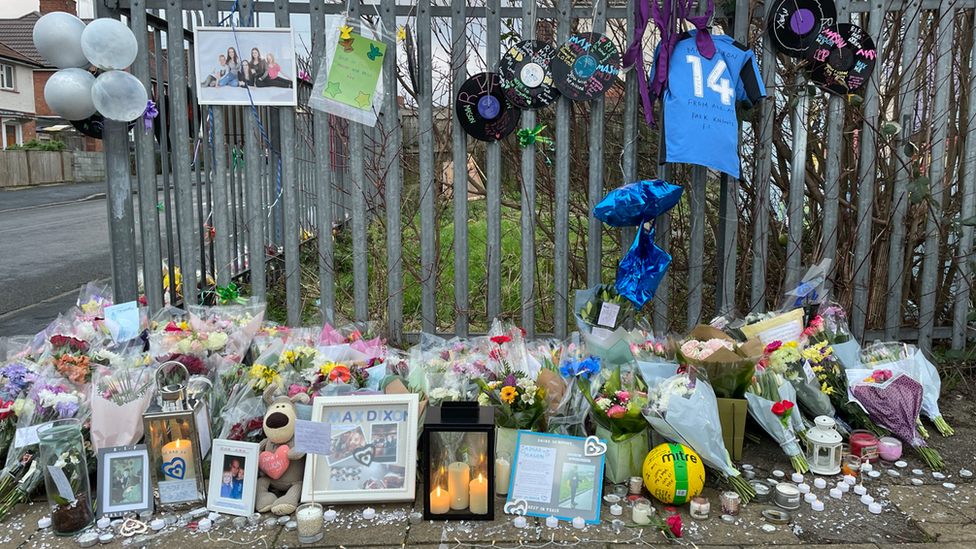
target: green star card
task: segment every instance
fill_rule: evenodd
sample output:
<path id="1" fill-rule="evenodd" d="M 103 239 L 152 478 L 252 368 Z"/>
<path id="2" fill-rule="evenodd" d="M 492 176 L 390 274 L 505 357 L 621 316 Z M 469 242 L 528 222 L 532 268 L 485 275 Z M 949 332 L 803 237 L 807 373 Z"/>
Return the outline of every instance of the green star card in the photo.
<path id="1" fill-rule="evenodd" d="M 340 39 L 328 75 L 327 83 L 322 96 L 362 110 L 369 110 L 373 100 L 373 96 L 381 73 L 386 47 L 385 43 L 374 41 L 351 32 L 348 39 Z"/>

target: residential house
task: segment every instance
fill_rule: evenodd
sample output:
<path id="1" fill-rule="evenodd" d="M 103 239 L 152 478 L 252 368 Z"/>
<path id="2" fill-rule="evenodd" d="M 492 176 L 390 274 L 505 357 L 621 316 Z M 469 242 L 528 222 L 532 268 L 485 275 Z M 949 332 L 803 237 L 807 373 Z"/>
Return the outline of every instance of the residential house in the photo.
<path id="1" fill-rule="evenodd" d="M 0 42 L 0 142 L 1 148 L 31 140 L 35 137 L 35 125 L 34 70 L 42 68 L 40 64 Z"/>

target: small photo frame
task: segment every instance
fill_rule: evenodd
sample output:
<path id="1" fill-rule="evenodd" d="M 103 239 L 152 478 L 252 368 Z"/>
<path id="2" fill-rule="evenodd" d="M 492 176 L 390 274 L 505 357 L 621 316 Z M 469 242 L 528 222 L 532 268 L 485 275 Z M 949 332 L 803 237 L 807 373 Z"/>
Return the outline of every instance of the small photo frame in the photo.
<path id="1" fill-rule="evenodd" d="M 146 445 L 134 445 L 129 446 L 102 448 L 98 450 L 97 512 L 96 516 L 112 518 L 120 517 L 130 513 L 139 513 L 153 509 L 152 481 L 150 474 L 150 461 Z"/>
<path id="2" fill-rule="evenodd" d="M 260 450 L 260 444 L 218 439 L 214 443 L 208 490 L 207 508 L 213 511 L 239 516 L 251 516 L 254 512 L 258 474 L 258 465 Z"/>

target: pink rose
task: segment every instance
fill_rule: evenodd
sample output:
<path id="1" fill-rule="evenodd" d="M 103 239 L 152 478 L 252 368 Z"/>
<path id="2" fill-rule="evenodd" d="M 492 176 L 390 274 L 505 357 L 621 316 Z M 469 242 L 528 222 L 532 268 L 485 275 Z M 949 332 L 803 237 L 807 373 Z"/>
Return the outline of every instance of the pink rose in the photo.
<path id="1" fill-rule="evenodd" d="M 623 402 L 625 402 L 629 401 L 630 397 L 629 392 L 625 391 L 619 391 L 616 393 L 616 397 Z"/>
<path id="2" fill-rule="evenodd" d="M 608 417 L 613 418 L 622 418 L 626 413 L 626 408 L 620 405 L 613 405 L 608 409 L 607 413 Z"/>

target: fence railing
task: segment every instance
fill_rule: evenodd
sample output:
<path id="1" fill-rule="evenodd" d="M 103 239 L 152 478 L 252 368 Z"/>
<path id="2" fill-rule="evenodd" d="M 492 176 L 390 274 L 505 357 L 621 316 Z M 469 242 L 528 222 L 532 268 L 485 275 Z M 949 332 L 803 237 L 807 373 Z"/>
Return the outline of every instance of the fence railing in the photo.
<path id="1" fill-rule="evenodd" d="M 173 160 L 161 218 L 153 201 L 139 201 L 145 293 L 152 309 L 162 306 L 164 292 L 176 293 L 174 278 L 163 289 L 161 265 L 182 266 L 182 298 L 194 303 L 206 289 L 247 271 L 253 296 L 267 298 L 269 258 L 283 253 L 284 300 L 289 324 L 299 324 L 314 297 L 322 322 L 380 320 L 396 341 L 407 331 L 470 333 L 499 315 L 514 318 L 530 335 L 543 331 L 562 338 L 571 328 L 573 290 L 613 279 L 614 267 L 633 239 L 633 230 L 607 231 L 592 216 L 593 205 L 610 189 L 627 182 L 656 177 L 684 185 L 685 197 L 672 214 L 657 221 L 658 244 L 675 256 L 671 272 L 646 310 L 658 330 L 682 330 L 726 310 L 761 311 L 778 304 L 785 289 L 796 285 L 805 265 L 832 258 L 832 295 L 849 311 L 855 336 L 914 339 L 927 350 L 937 337 L 960 349 L 972 337 L 973 218 L 976 214 L 976 136 L 971 136 L 974 103 L 973 0 L 836 1 L 839 21 L 859 23 L 878 44 L 878 63 L 862 96 L 826 95 L 809 87 L 802 64 L 775 55 L 764 35 L 763 5 L 737 0 L 733 14 L 718 9 L 715 24 L 755 49 L 769 97 L 742 117 L 743 180 L 684 165 L 655 165 L 657 132 L 643 125 L 636 79 L 630 71 L 608 96 L 582 105 L 561 97 L 552 109 L 522 113 L 522 128 L 549 123 L 555 145 L 518 147 L 511 140 L 483 145 L 467 138 L 454 118 L 449 126 L 434 121 L 468 74 L 494 68 L 510 42 L 545 29 L 558 44 L 582 27 L 609 34 L 622 52 L 634 34 L 634 0 L 587 3 L 560 0 L 503 4 L 501 0 L 344 3 L 237 0 L 97 0 L 98 16 L 127 16 L 141 48 L 132 72 L 147 85 L 169 68 L 168 138 L 159 145 Z M 199 108 L 192 94 L 192 48 L 186 48 L 191 24 L 214 25 L 231 15 L 234 25 L 271 23 L 251 14 L 273 13 L 275 26 L 289 27 L 293 16 L 308 14 L 312 37 L 310 70 L 313 78 L 324 53 L 325 14 L 342 12 L 381 21 L 388 31 L 406 23 L 417 36 L 416 90 L 401 47 L 391 41 L 384 62 L 385 105 L 374 129 L 309 109 L 303 98 L 301 108 Z M 133 211 L 111 216 L 116 293 L 134 298 L 134 270 L 123 265 L 135 258 Z M 154 172 L 152 134 L 136 133 L 137 172 Z M 111 160 L 125 144 L 106 139 L 110 193 L 123 191 Z M 318 260 L 303 279 L 300 243 L 314 236 Z M 401 112 L 416 112 L 416 135 L 405 135 Z M 157 74 L 149 75 L 149 39 L 153 39 Z M 140 190 L 156 181 L 139 175 Z"/>

